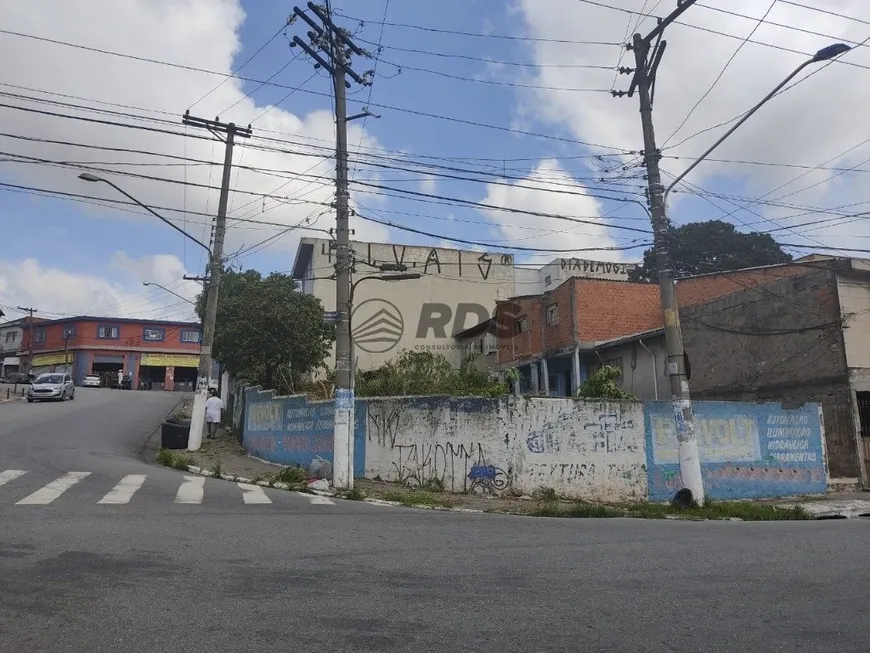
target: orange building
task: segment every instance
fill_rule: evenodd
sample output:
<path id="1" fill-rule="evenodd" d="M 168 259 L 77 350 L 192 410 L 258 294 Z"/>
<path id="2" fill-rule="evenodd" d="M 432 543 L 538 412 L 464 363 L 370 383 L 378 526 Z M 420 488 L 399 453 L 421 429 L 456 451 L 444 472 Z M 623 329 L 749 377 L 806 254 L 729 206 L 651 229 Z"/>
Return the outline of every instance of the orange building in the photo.
<path id="1" fill-rule="evenodd" d="M 98 374 L 108 386 L 117 381 L 118 371 L 131 378 L 133 389 L 195 390 L 200 350 L 201 331 L 198 323 L 138 320 L 130 319 L 80 316 L 37 323 L 25 330 L 21 351 L 22 362 L 34 373 L 69 369 L 76 384 L 80 385 L 87 374 Z"/>

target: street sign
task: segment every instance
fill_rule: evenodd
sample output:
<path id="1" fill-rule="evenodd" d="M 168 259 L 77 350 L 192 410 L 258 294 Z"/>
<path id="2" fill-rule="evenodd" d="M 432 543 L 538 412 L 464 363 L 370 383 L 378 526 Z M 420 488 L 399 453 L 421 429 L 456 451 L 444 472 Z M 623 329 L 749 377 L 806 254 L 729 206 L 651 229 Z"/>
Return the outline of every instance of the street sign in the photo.
<path id="1" fill-rule="evenodd" d="M 331 324 L 337 323 L 338 319 L 338 311 L 324 311 L 324 322 Z"/>

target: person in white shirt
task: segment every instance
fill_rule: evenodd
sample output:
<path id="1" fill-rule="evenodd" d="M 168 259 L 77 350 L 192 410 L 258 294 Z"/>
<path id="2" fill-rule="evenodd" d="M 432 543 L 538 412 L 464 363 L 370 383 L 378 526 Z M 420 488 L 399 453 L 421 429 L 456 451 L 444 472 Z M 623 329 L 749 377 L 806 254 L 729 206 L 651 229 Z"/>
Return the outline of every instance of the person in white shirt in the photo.
<path id="1" fill-rule="evenodd" d="M 206 414 L 207 438 L 211 439 L 215 437 L 217 428 L 221 420 L 221 413 L 223 409 L 223 405 L 222 401 L 217 395 L 217 390 L 212 387 L 209 391 L 210 395 L 206 402 Z"/>
<path id="2" fill-rule="evenodd" d="M 121 388 L 123 380 L 123 371 L 119 369 L 118 374 L 118 387 Z"/>

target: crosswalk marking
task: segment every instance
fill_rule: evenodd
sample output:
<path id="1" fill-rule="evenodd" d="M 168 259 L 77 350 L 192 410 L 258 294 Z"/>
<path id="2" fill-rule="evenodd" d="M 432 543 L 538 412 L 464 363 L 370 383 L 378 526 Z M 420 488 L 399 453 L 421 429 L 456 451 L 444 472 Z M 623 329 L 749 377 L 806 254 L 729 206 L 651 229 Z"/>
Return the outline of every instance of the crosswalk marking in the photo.
<path id="1" fill-rule="evenodd" d="M 69 472 L 51 481 L 14 504 L 18 506 L 46 506 L 53 503 L 74 486 L 90 476 L 92 472 Z M 129 474 L 121 477 L 117 484 L 95 503 L 99 505 L 127 505 L 142 494 L 140 490 L 144 487 L 149 474 Z M 197 475 L 183 475 L 174 500 L 176 504 L 198 505 L 203 504 L 205 496 L 206 477 Z M 237 482 L 244 505 L 272 505 L 276 497 L 268 495 L 263 485 L 243 482 Z M 0 471 L 1 498 L 7 492 L 14 493 L 17 479 L 26 475 L 29 480 L 33 475 L 31 471 L 10 469 Z M 324 506 L 333 506 L 337 503 L 329 497 L 301 492 L 286 493 L 302 497 L 310 504 Z M 105 479 L 98 475 L 88 479 L 87 484 L 100 486 L 100 492 L 105 492 L 108 483 L 104 486 Z M 79 493 L 70 491 L 69 496 L 57 503 L 67 503 L 83 496 Z M 88 498 L 87 502 L 92 502 L 95 498 Z M 136 503 L 142 502 L 140 497 Z M 283 495 L 283 491 L 276 494 Z"/>
<path id="2" fill-rule="evenodd" d="M 18 478 L 26 473 L 26 471 L 20 470 L 6 470 L 0 473 L 0 486 Z"/>
<path id="3" fill-rule="evenodd" d="M 184 481 L 179 488 L 175 499 L 175 503 L 184 504 L 201 504 L 204 496 L 204 491 L 205 477 L 199 476 L 184 476 Z"/>
<path id="4" fill-rule="evenodd" d="M 127 504 L 143 484 L 148 476 L 144 474 L 131 474 L 123 477 L 120 481 L 111 491 L 98 501 L 98 504 Z"/>
<path id="5" fill-rule="evenodd" d="M 266 494 L 264 490 L 261 486 L 239 482 L 238 487 L 243 491 L 243 500 L 245 504 L 270 504 L 273 502 Z"/>
<path id="6" fill-rule="evenodd" d="M 306 494 L 301 492 L 297 493 L 304 497 L 308 498 L 311 504 L 318 505 L 335 505 L 335 502 L 329 498 L 324 496 Z"/>
<path id="7" fill-rule="evenodd" d="M 71 487 L 89 475 L 91 472 L 69 472 L 63 476 L 49 483 L 40 489 L 16 503 L 16 505 L 48 505 L 60 496 Z"/>

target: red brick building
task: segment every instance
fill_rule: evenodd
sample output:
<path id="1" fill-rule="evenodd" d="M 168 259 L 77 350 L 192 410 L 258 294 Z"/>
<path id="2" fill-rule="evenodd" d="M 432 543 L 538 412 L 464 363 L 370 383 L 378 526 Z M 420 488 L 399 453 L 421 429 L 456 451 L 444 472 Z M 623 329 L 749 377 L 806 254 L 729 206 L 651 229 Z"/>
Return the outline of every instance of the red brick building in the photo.
<path id="1" fill-rule="evenodd" d="M 622 368 L 624 379 L 638 379 L 637 384 L 650 390 L 641 398 L 654 399 L 657 387 L 664 388 L 667 381 L 659 287 L 655 284 L 581 278 L 571 278 L 545 294 L 517 297 L 499 303 L 496 310 L 498 365 L 501 369 L 516 368 L 519 372 L 523 390 L 561 396 L 572 394 L 600 365 L 607 364 Z M 742 270 L 682 279 L 677 285 L 677 296 L 681 308 L 704 303 L 756 286 L 801 274 L 806 270 L 806 265 L 794 264 Z"/>
<path id="2" fill-rule="evenodd" d="M 21 351 L 22 363 L 35 373 L 69 369 L 77 386 L 89 374 L 99 374 L 105 381 L 116 380 L 119 371 L 132 377 L 133 387 L 145 389 L 187 390 L 195 388 L 199 358 L 201 334 L 199 323 L 189 323 L 81 316 L 37 323 L 25 330 Z"/>

